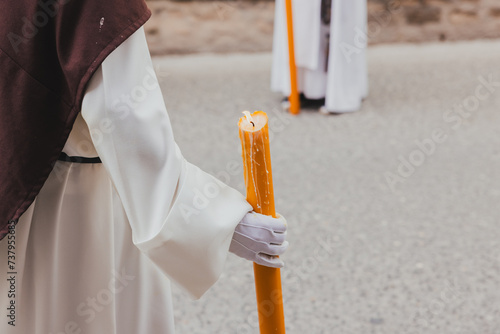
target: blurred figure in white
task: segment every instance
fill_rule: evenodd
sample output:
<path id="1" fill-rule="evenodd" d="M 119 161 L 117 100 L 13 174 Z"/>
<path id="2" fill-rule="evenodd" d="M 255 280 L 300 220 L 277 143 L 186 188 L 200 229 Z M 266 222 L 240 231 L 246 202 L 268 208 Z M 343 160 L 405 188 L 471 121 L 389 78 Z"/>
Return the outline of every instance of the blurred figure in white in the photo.
<path id="1" fill-rule="evenodd" d="M 367 34 L 366 36 L 367 19 L 366 0 L 292 0 L 295 53 L 299 89 L 302 108 L 319 108 L 322 113 L 340 113 L 356 111 L 360 109 L 362 100 L 367 96 L 368 91 L 366 57 Z M 285 0 L 276 0 L 271 89 L 289 96 L 290 92 L 289 56 L 288 48 Z"/>

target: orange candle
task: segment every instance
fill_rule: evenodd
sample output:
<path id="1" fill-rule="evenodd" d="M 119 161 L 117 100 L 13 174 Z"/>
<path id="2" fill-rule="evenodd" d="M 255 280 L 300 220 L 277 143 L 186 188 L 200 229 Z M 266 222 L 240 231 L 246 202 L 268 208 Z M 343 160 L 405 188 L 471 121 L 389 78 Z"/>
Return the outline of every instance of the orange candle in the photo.
<path id="1" fill-rule="evenodd" d="M 268 120 L 266 113 L 257 110 L 251 115 L 247 111 L 245 117 L 240 118 L 238 125 L 242 148 L 245 181 L 247 194 L 247 200 L 252 206 L 255 212 L 276 217 L 273 188 L 269 143 Z M 266 267 L 254 263 L 254 270 L 259 318 L 260 334 L 277 333 L 285 333 L 285 328 L 281 282 L 280 269 Z"/>
<path id="2" fill-rule="evenodd" d="M 287 33 L 289 53 L 290 85 L 291 83 L 291 93 L 289 97 L 290 107 L 290 114 L 298 114 L 300 111 L 300 103 L 297 85 L 297 75 L 295 57 L 293 25 L 292 4 L 292 0 L 285 0 L 286 7 L 287 27 Z"/>

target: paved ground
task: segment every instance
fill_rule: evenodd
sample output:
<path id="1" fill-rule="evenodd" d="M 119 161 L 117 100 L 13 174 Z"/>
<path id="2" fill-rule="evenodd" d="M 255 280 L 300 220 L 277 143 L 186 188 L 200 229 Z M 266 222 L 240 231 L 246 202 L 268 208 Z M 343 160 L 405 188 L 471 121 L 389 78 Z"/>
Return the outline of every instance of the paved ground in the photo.
<path id="1" fill-rule="evenodd" d="M 368 50 L 370 94 L 359 112 L 337 116 L 325 116 L 313 111 L 305 111 L 294 117 L 279 111 L 280 96 L 269 91 L 270 54 L 156 58 L 155 65 L 159 72 L 177 140 L 186 157 L 204 169 L 227 179 L 227 163 L 240 161 L 239 141 L 236 123 L 241 111 L 263 109 L 273 118 L 272 158 L 277 208 L 288 219 L 290 248 L 285 257 L 286 268 L 282 271 L 287 333 L 476 334 L 500 333 L 500 112 L 500 40 L 450 44 L 378 46 Z M 251 264 L 230 255 L 224 274 L 216 285 L 199 301 L 191 301 L 176 288 L 175 302 L 178 333 L 258 333 Z M 229 177 L 229 184 L 243 190 L 241 172 Z M 454 107 L 458 105 L 464 110 L 461 116 Z M 494 81 L 485 86 L 482 81 Z"/>

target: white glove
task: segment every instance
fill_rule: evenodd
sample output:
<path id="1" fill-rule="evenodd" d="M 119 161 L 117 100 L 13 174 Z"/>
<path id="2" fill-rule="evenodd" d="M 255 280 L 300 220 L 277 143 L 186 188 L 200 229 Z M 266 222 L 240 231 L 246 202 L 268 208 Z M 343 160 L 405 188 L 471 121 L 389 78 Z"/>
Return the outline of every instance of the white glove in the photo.
<path id="1" fill-rule="evenodd" d="M 265 266 L 277 268 L 283 268 L 284 262 L 277 257 L 284 253 L 288 246 L 288 241 L 285 240 L 287 227 L 286 220 L 281 216 L 275 218 L 253 212 L 249 212 L 243 218 L 236 228 L 230 246 L 229 251 L 241 257 L 259 264 Z"/>

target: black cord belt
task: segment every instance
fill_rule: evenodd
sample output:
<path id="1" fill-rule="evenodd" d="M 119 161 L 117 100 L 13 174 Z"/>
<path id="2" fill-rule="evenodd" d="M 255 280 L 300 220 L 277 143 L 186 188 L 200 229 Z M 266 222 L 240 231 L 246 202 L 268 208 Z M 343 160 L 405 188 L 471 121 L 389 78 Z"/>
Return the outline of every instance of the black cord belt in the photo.
<path id="1" fill-rule="evenodd" d="M 74 156 L 68 156 L 66 153 L 62 152 L 57 160 L 62 161 L 76 163 L 92 164 L 95 163 L 102 163 L 101 159 L 98 157 L 91 157 L 93 158 Z"/>

